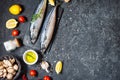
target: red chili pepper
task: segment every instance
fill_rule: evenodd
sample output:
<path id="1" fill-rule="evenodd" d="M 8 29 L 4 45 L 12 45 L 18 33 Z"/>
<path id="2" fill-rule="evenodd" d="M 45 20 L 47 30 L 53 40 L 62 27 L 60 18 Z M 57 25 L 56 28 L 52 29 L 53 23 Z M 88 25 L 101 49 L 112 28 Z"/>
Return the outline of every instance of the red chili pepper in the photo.
<path id="1" fill-rule="evenodd" d="M 28 80 L 27 76 L 24 74 L 23 73 L 22 80 Z"/>

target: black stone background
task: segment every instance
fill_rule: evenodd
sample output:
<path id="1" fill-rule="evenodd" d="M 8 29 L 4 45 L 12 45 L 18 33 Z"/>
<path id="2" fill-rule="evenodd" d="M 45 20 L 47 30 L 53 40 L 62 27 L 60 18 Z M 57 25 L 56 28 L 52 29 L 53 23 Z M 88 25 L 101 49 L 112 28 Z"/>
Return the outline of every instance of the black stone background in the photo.
<path id="1" fill-rule="evenodd" d="M 27 22 L 21 24 L 17 27 L 21 32 L 19 36 L 18 37 L 22 40 L 24 35 L 27 28 L 30 24 L 31 17 L 35 9 L 41 0 L 0 0 L 0 55 L 7 54 L 12 54 L 17 57 L 20 61 L 22 65 L 22 67 L 21 74 L 26 73 L 29 79 L 30 80 L 38 80 L 36 79 L 41 78 L 45 75 L 50 75 L 53 79 L 54 80 L 120 80 L 120 0 L 71 0 L 71 2 L 67 4 L 65 3 L 64 2 L 61 6 L 64 8 L 64 12 L 61 19 L 59 26 L 57 26 L 58 28 L 50 53 L 48 53 L 43 56 L 44 60 L 48 61 L 51 65 L 53 69 L 53 73 L 49 73 L 49 74 L 42 70 L 39 70 L 38 65 L 28 66 L 23 62 L 22 57 L 24 51 L 31 48 L 24 46 L 15 50 L 16 51 L 8 52 L 6 51 L 3 45 L 3 42 L 15 38 L 11 36 L 11 30 L 9 30 L 5 28 L 5 21 L 11 18 L 16 18 L 16 20 L 18 16 L 14 16 L 12 15 L 8 12 L 8 8 L 13 4 L 17 3 L 23 5 L 24 9 L 24 11 L 19 15 L 23 15 L 27 17 Z M 63 65 L 63 69 L 62 74 L 58 75 L 55 73 L 54 69 L 55 65 L 58 60 L 62 60 L 64 64 Z M 38 71 L 38 77 L 33 78 L 28 75 L 30 69 L 34 69 Z M 21 75 L 20 78 L 16 80 L 21 80 Z"/>

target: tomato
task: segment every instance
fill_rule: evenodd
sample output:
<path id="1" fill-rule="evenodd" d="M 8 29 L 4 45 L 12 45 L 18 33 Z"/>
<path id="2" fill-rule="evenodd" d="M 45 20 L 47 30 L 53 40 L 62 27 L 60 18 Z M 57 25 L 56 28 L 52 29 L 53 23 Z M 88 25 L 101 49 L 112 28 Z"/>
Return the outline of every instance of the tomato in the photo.
<path id="1" fill-rule="evenodd" d="M 22 80 L 28 80 L 27 76 L 24 74 L 23 73 Z"/>
<path id="2" fill-rule="evenodd" d="M 46 75 L 47 76 L 44 76 L 43 80 L 51 80 L 51 77 Z"/>
<path id="3" fill-rule="evenodd" d="M 12 36 L 18 36 L 19 35 L 19 31 L 16 29 L 12 31 Z"/>
<path id="4" fill-rule="evenodd" d="M 19 16 L 18 19 L 19 22 L 24 23 L 26 20 L 24 16 Z"/>
<path id="5" fill-rule="evenodd" d="M 35 77 L 37 75 L 37 71 L 35 70 L 30 70 L 29 74 L 31 74 L 29 75 Z"/>

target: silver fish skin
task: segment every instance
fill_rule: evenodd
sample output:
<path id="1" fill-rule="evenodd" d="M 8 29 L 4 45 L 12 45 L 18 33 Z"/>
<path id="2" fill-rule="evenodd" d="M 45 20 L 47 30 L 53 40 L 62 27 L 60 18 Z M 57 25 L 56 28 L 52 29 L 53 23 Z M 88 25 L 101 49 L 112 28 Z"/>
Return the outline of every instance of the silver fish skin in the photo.
<path id="1" fill-rule="evenodd" d="M 41 50 L 42 54 L 45 52 L 48 47 L 49 44 L 51 40 L 53 35 L 56 22 L 56 16 L 57 6 L 55 6 L 50 12 L 45 21 L 43 25 L 43 26 L 40 39 Z"/>
<path id="2" fill-rule="evenodd" d="M 30 38 L 32 43 L 34 44 L 36 41 L 38 37 L 39 33 L 39 31 L 41 27 L 43 20 L 46 9 L 47 4 L 47 0 L 42 0 L 40 4 L 39 3 L 38 7 L 35 12 L 34 15 L 38 14 L 39 16 L 36 20 L 32 21 L 30 27 Z"/>

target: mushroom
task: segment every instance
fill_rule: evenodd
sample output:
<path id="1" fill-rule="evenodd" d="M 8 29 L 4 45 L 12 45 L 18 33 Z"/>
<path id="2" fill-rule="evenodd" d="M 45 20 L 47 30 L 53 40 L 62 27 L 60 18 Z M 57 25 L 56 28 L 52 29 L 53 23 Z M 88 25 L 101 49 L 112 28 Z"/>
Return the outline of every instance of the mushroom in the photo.
<path id="1" fill-rule="evenodd" d="M 44 61 L 42 61 L 41 64 L 40 64 L 42 69 L 44 69 L 48 74 L 50 72 L 48 68 L 49 68 L 49 66 L 48 62 Z"/>
<path id="2" fill-rule="evenodd" d="M 0 75 L 0 78 L 4 76 Z"/>
<path id="3" fill-rule="evenodd" d="M 16 71 L 15 71 L 11 74 L 15 75 L 16 73 Z"/>
<path id="4" fill-rule="evenodd" d="M 10 67 L 8 65 L 4 64 L 2 65 L 6 68 Z"/>
<path id="5" fill-rule="evenodd" d="M 8 71 L 5 69 L 3 69 L 3 72 L 6 73 Z"/>
<path id="6" fill-rule="evenodd" d="M 8 73 L 6 77 L 7 77 L 8 80 L 11 80 L 13 77 L 14 76 L 10 73 Z"/>
<path id="7" fill-rule="evenodd" d="M 3 72 L 4 69 L 0 69 L 0 72 Z"/>
<path id="8" fill-rule="evenodd" d="M 0 70 L 4 68 L 5 67 L 1 65 L 0 68 Z"/>
<path id="9" fill-rule="evenodd" d="M 3 71 L 0 71 L 0 76 L 4 75 L 3 74 Z"/>
<path id="10" fill-rule="evenodd" d="M 3 61 L 0 61 L 0 66 L 3 65 Z"/>
<path id="11" fill-rule="evenodd" d="M 16 71 L 12 68 L 7 68 L 7 72 L 10 73 L 14 73 Z"/>
<path id="12" fill-rule="evenodd" d="M 7 66 L 12 66 L 12 63 L 8 60 L 3 60 L 4 64 L 9 65 Z"/>
<path id="13" fill-rule="evenodd" d="M 15 59 L 13 58 L 14 59 L 9 59 L 9 60 L 13 65 L 15 63 Z"/>
<path id="14" fill-rule="evenodd" d="M 18 65 L 16 63 L 13 67 L 15 71 L 16 70 L 17 72 L 18 68 Z"/>
<path id="15" fill-rule="evenodd" d="M 7 72 L 5 72 L 2 76 L 4 79 L 7 75 Z"/>

